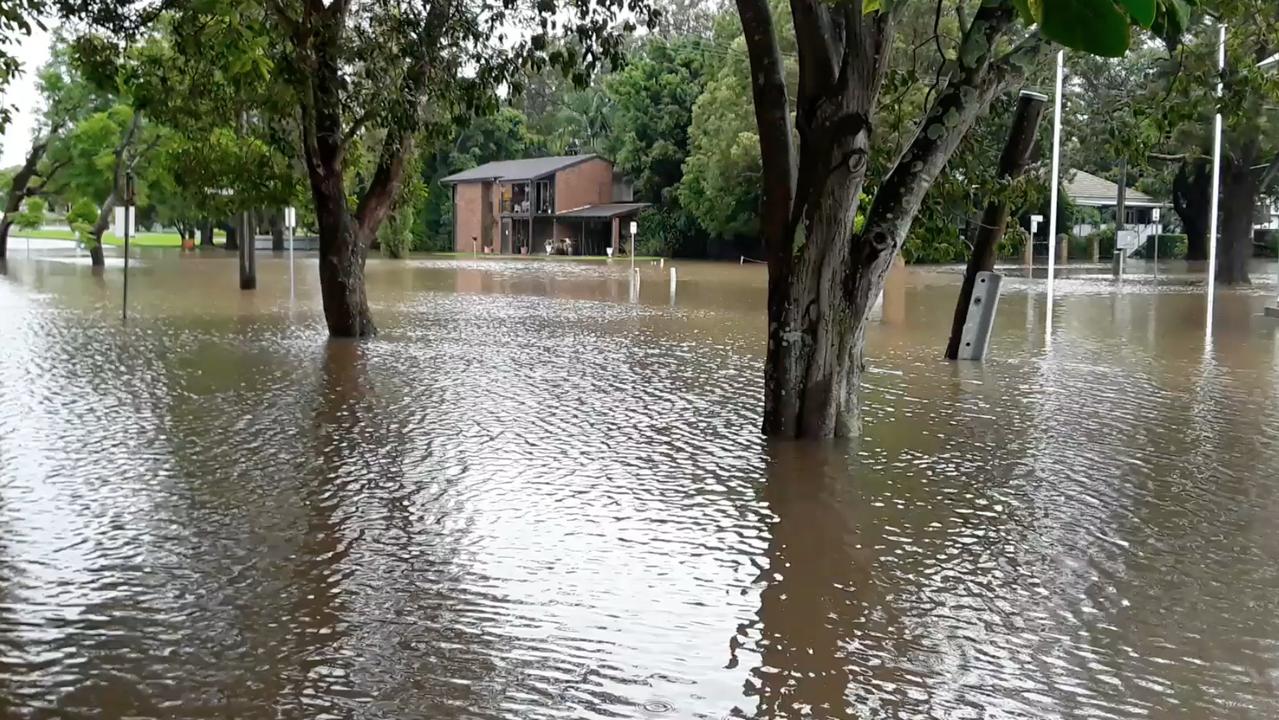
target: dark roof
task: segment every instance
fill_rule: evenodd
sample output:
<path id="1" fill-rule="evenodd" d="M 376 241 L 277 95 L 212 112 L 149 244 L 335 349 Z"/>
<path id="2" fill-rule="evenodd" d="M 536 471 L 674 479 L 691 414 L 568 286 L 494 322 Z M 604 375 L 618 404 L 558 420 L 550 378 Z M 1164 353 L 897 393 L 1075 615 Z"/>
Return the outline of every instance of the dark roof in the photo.
<path id="1" fill-rule="evenodd" d="M 608 219 L 633 213 L 648 207 L 650 203 L 642 203 L 629 202 L 625 203 L 614 203 L 590 205 L 557 213 L 556 217 L 560 218 L 603 219 Z"/>
<path id="2" fill-rule="evenodd" d="M 1073 171 L 1065 183 L 1065 191 L 1076 205 L 1098 207 L 1112 207 L 1117 205 L 1118 185 L 1101 177 L 1082 171 Z M 1161 207 L 1165 204 L 1142 192 L 1129 188 L 1126 194 L 1126 204 L 1131 207 Z"/>
<path id="3" fill-rule="evenodd" d="M 442 183 L 472 182 L 489 180 L 508 181 L 516 181 L 531 180 L 545 176 L 579 163 L 598 158 L 593 154 L 569 156 L 558 156 L 489 162 L 472 169 L 459 172 L 441 179 Z"/>

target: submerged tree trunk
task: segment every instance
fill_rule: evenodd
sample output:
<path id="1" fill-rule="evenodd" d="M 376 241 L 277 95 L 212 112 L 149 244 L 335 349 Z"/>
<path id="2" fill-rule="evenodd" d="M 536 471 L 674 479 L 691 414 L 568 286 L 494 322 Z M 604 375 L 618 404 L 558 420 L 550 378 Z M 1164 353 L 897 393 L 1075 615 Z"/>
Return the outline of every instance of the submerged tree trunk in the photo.
<path id="1" fill-rule="evenodd" d="M 945 353 L 946 360 L 958 360 L 962 334 L 972 302 L 972 296 L 978 272 L 994 270 L 997 246 L 1005 234 L 1010 212 L 1010 203 L 1005 197 L 994 197 L 987 203 L 972 249 L 956 306 L 949 340 Z M 1023 175 L 1030 162 L 1045 101 L 1044 96 L 1023 93 L 1019 100 L 1008 139 L 999 161 L 998 177 L 1003 180 L 1015 179 Z"/>
<path id="2" fill-rule="evenodd" d="M 269 224 L 272 241 L 272 252 L 283 252 L 285 249 L 285 237 L 283 219 L 279 209 L 270 211 L 269 218 Z"/>
<path id="3" fill-rule="evenodd" d="M 1187 236 L 1187 259 L 1198 261 L 1208 260 L 1208 237 L 1211 200 L 1211 178 L 1210 169 L 1206 161 L 1184 161 L 1174 178 L 1172 190 L 1174 208 L 1182 224 Z"/>
<path id="4" fill-rule="evenodd" d="M 374 175 L 353 212 L 349 209 L 343 177 L 347 134 L 343 127 L 340 64 L 345 61 L 340 52 L 346 4 L 335 3 L 329 10 L 307 4 L 307 17 L 295 39 L 312 69 L 306 76 L 301 105 L 303 152 L 316 211 L 319 240 L 319 274 L 326 322 L 331 336 L 361 338 L 376 335 L 376 329 L 369 310 L 364 271 L 370 243 L 391 208 L 402 180 L 406 159 L 412 149 L 412 136 L 419 123 L 417 103 L 426 82 L 426 65 L 410 66 L 406 79 L 409 86 L 402 124 L 386 129 Z M 452 5 L 444 2 L 430 4 L 427 21 L 444 23 Z"/>
<path id="5" fill-rule="evenodd" d="M 238 214 L 238 235 L 240 243 L 238 248 L 239 286 L 241 290 L 249 290 L 256 289 L 256 226 L 254 212 L 249 209 Z"/>
<path id="6" fill-rule="evenodd" d="M 769 267 L 768 330 L 763 431 L 770 436 L 822 438 L 858 433 L 857 393 L 863 369 L 862 354 L 869 312 L 927 191 L 972 124 L 997 93 L 1018 81 L 1043 46 L 1034 35 L 996 60 L 997 42 L 1015 18 L 1012 3 L 984 3 L 963 33 L 957 68 L 922 122 L 917 136 L 878 190 L 860 234 L 854 228 L 870 150 L 870 122 L 891 46 L 894 17 L 888 10 L 863 11 L 861 3 L 833 4 L 818 0 L 793 0 L 791 6 L 798 49 L 800 78 L 796 96 L 797 154 L 794 147 L 781 56 L 767 0 L 737 0 L 754 81 L 752 89 L 763 164 L 761 223 Z"/>
<path id="7" fill-rule="evenodd" d="M 125 133 L 114 153 L 115 157 L 111 189 L 103 203 L 91 232 L 91 240 L 89 250 L 91 258 L 91 265 L 97 269 L 105 266 L 102 238 L 111 222 L 114 209 L 120 198 L 125 192 L 125 175 L 130 165 L 127 157 L 128 151 L 136 137 L 142 118 L 141 112 L 135 112 Z"/>
<path id="8" fill-rule="evenodd" d="M 1259 187 L 1257 175 L 1252 166 L 1256 154 L 1245 149 L 1241 156 L 1223 163 L 1221 182 L 1220 215 L 1220 234 L 1217 257 L 1216 281 L 1227 284 L 1250 284 L 1248 263 L 1253 254 L 1253 230 Z"/>
<path id="9" fill-rule="evenodd" d="M 214 228 L 211 220 L 204 219 L 200 221 L 199 227 L 200 239 L 200 246 L 214 247 Z"/>

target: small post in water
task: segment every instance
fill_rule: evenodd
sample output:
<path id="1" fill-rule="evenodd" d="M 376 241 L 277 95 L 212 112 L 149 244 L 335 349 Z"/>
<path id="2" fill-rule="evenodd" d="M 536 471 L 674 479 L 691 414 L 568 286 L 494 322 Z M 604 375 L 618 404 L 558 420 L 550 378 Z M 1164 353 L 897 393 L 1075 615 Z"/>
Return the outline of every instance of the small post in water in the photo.
<path id="1" fill-rule="evenodd" d="M 131 227 L 131 216 L 134 200 L 134 176 L 131 169 L 126 174 L 125 206 L 123 216 L 124 266 L 122 300 L 122 321 L 127 321 L 128 290 L 129 276 L 129 259 Z"/>
<path id="2" fill-rule="evenodd" d="M 673 306 L 675 304 L 677 283 L 677 271 L 675 266 L 670 267 L 670 284 L 669 288 L 670 298 L 670 302 Z"/>
<path id="3" fill-rule="evenodd" d="M 290 300 L 294 298 L 295 291 L 294 270 L 294 246 L 295 234 L 294 229 L 296 225 L 296 209 L 292 207 L 286 207 L 284 214 L 284 224 L 289 236 L 289 258 L 290 292 Z"/>
<path id="4" fill-rule="evenodd" d="M 637 232 L 638 226 L 637 222 L 631 221 L 629 225 L 630 235 L 630 260 L 632 275 L 635 271 L 635 239 Z"/>

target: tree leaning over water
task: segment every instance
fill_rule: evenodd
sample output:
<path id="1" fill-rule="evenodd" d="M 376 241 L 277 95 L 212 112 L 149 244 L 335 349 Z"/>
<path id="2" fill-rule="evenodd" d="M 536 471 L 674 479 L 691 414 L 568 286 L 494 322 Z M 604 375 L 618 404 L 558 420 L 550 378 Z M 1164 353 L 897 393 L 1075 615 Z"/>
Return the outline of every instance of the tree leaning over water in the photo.
<path id="1" fill-rule="evenodd" d="M 995 97 L 1015 87 L 1047 52 L 1052 40 L 1102 55 L 1119 56 L 1129 48 L 1133 25 L 1155 29 L 1164 35 L 1179 34 L 1185 23 L 1185 0 L 983 0 L 975 9 L 951 5 L 962 16 L 961 35 L 952 46 L 939 87 L 917 127 L 915 137 L 877 183 L 868 209 L 858 206 L 875 144 L 871 117 L 884 79 L 895 25 L 912 0 L 795 0 L 790 4 L 799 70 L 793 113 L 772 9 L 766 0 L 737 0 L 752 70 L 752 90 L 763 163 L 761 229 L 769 263 L 768 332 L 763 431 L 769 436 L 824 438 L 858 433 L 857 393 L 863 371 L 863 350 L 869 312 L 928 190 L 975 121 Z M 856 228 L 854 218 L 864 213 L 864 225 Z"/>

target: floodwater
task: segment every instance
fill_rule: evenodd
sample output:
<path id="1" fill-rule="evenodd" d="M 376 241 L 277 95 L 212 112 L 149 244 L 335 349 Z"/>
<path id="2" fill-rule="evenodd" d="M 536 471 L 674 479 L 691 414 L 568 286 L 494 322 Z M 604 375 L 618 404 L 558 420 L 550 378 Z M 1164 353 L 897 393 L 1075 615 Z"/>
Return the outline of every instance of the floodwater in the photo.
<path id="1" fill-rule="evenodd" d="M 258 292 L 239 292 L 234 259 L 148 252 L 134 261 L 128 325 L 119 320 L 122 272 L 114 264 L 101 276 L 55 250 L 16 248 L 0 280 L 0 718 L 1276 718 L 1279 709 L 1279 324 L 1259 315 L 1275 284 L 1218 294 L 1210 343 L 1205 341 L 1203 288 L 1170 265 L 1161 284 L 1133 277 L 1117 288 L 1099 268 L 1058 281 L 1051 342 L 1045 342 L 1043 279 L 1008 278 L 988 363 L 953 366 L 939 360 L 959 279 L 954 270 L 910 270 L 871 332 L 865 436 L 856 444 L 768 444 L 759 437 L 764 276 L 761 266 L 682 264 L 674 302 L 660 269 L 645 265 L 638 303 L 630 300 L 625 264 L 475 260 L 371 261 L 369 275 L 381 337 L 364 345 L 325 342 L 312 258 L 299 257 L 296 300 L 290 301 L 286 261 L 262 255 Z"/>

